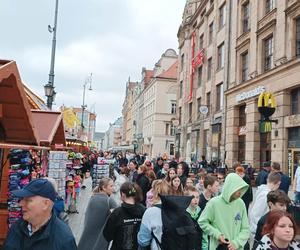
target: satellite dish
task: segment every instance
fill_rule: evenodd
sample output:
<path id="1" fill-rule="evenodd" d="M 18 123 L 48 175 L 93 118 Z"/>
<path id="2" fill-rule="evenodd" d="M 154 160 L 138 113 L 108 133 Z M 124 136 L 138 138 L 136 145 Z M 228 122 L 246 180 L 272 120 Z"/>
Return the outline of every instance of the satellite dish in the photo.
<path id="1" fill-rule="evenodd" d="M 206 115 L 208 112 L 208 107 L 206 106 L 200 106 L 199 108 L 199 112 L 202 114 Z"/>

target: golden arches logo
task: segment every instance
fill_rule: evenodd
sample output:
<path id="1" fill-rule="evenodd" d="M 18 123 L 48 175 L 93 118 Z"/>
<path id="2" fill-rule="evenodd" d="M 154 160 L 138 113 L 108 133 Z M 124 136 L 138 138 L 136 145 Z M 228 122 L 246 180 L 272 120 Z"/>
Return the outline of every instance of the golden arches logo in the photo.
<path id="1" fill-rule="evenodd" d="M 276 100 L 273 94 L 268 92 L 262 92 L 259 97 L 258 100 L 258 107 L 265 107 L 276 108 L 277 105 Z"/>

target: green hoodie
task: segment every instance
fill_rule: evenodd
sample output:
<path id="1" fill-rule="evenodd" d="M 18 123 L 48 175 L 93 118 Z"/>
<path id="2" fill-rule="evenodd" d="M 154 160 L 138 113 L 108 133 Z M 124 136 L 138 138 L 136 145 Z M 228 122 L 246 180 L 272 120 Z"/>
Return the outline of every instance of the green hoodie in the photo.
<path id="1" fill-rule="evenodd" d="M 244 246 L 249 238 L 250 234 L 249 224 L 245 204 L 241 198 L 231 201 L 230 198 L 236 191 L 241 190 L 241 197 L 246 192 L 249 187 L 247 183 L 238 175 L 234 173 L 230 173 L 226 178 L 224 185 L 222 194 L 211 199 L 207 204 L 203 212 L 198 220 L 198 222 L 203 231 L 210 236 L 210 249 L 215 250 L 219 244 L 218 239 L 223 234 L 226 239 L 233 243 L 237 250 L 242 250 Z"/>

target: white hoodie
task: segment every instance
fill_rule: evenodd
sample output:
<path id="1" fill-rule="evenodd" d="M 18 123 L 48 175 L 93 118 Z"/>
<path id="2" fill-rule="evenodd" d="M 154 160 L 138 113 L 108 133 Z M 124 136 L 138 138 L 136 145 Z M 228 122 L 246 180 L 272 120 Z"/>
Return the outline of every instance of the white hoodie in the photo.
<path id="1" fill-rule="evenodd" d="M 255 198 L 252 204 L 251 210 L 249 212 L 248 217 L 249 215 L 250 230 L 252 234 L 255 234 L 256 232 L 257 226 L 259 219 L 269 211 L 269 208 L 267 202 L 267 195 L 271 190 L 268 186 L 263 184 L 259 186 L 256 193 Z"/>

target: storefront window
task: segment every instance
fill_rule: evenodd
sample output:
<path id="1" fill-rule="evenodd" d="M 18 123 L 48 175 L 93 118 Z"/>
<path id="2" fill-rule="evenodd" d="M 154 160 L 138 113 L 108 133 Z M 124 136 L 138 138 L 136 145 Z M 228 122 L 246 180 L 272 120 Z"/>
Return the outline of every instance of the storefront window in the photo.
<path id="1" fill-rule="evenodd" d="M 289 128 L 288 131 L 288 148 L 300 148 L 300 127 L 292 127 L 294 128 Z"/>
<path id="2" fill-rule="evenodd" d="M 292 115 L 299 114 L 299 100 L 300 88 L 296 89 L 291 91 L 291 113 Z"/>
<path id="3" fill-rule="evenodd" d="M 240 128 L 242 126 L 246 126 L 246 115 L 245 108 L 246 110 L 246 105 L 243 105 L 239 107 L 239 124 Z"/>

